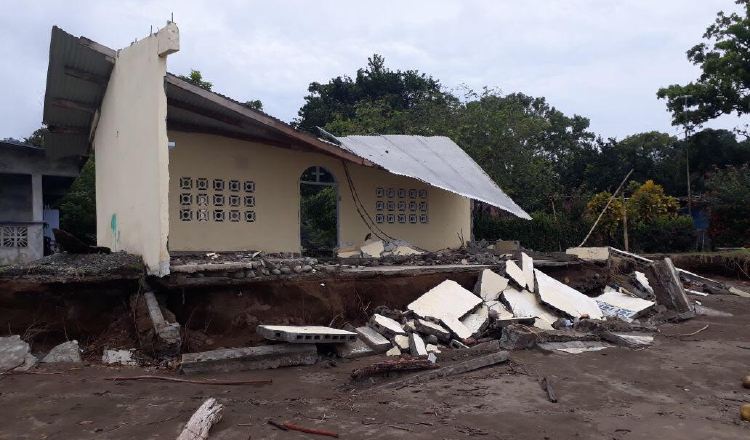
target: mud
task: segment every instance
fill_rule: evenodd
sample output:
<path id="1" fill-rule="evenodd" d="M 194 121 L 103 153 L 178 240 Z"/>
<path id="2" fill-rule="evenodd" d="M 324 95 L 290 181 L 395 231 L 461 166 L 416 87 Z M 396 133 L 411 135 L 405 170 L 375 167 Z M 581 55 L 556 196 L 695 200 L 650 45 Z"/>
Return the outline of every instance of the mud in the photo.
<path id="1" fill-rule="evenodd" d="M 175 438 L 188 418 L 206 397 L 215 397 L 226 407 L 224 419 L 212 429 L 211 439 L 294 439 L 313 438 L 300 433 L 279 431 L 265 422 L 270 418 L 338 432 L 342 438 L 409 439 L 517 438 L 532 439 L 737 439 L 750 437 L 750 424 L 739 420 L 739 406 L 750 399 L 750 390 L 741 387 L 750 362 L 750 334 L 745 330 L 750 316 L 750 300 L 730 295 L 702 298 L 704 305 L 735 315 L 731 317 L 700 317 L 685 323 L 661 327 L 654 346 L 645 350 L 612 349 L 578 355 L 547 354 L 534 350 L 512 352 L 512 363 L 418 385 L 383 390 L 369 383 L 355 383 L 348 377 L 352 370 L 382 358 L 378 357 L 269 371 L 214 375 L 204 379 L 273 379 L 268 386 L 217 386 L 151 382 L 110 382 L 107 376 L 144 374 L 143 369 L 94 366 L 46 368 L 33 375 L 0 376 L 0 414 L 4 415 L 0 430 L 0 439 Z M 549 378 L 560 402 L 550 403 L 539 383 L 541 377 Z M 694 331 L 708 324 L 709 328 L 691 337 L 669 337 Z"/>

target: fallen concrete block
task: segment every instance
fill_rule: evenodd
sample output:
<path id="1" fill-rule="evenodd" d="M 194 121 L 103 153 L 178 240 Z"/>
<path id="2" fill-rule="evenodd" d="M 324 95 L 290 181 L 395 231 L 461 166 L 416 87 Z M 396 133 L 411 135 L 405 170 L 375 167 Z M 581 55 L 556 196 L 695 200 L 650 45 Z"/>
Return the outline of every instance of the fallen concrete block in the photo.
<path id="1" fill-rule="evenodd" d="M 378 353 L 382 353 L 388 350 L 392 346 L 389 340 L 372 328 L 368 326 L 363 326 L 355 329 L 356 332 L 361 340 L 366 344 L 374 351 Z"/>
<path id="2" fill-rule="evenodd" d="M 102 363 L 108 365 L 118 364 L 125 366 L 137 366 L 138 364 L 134 357 L 134 349 L 126 350 L 122 349 L 118 350 L 108 349 L 104 349 L 102 357 Z"/>
<path id="3" fill-rule="evenodd" d="M 401 350 L 399 347 L 395 346 L 392 347 L 392 348 L 385 352 L 386 356 L 401 356 Z"/>
<path id="4" fill-rule="evenodd" d="M 423 334 L 435 336 L 439 340 L 445 341 L 449 341 L 451 336 L 451 332 L 447 330 L 442 326 L 433 322 L 421 319 L 417 319 L 415 322 L 415 330 Z"/>
<path id="5" fill-rule="evenodd" d="M 360 248 L 361 251 L 364 257 L 368 257 L 379 258 L 385 249 L 384 241 L 378 239 L 366 241 Z"/>
<path id="6" fill-rule="evenodd" d="M 436 352 L 431 352 L 428 355 L 428 360 L 431 364 L 435 364 L 437 361 L 437 359 Z M 438 354 L 439 352 L 439 351 L 437 352 Z"/>
<path id="7" fill-rule="evenodd" d="M 522 269 L 523 275 L 525 279 L 526 283 L 526 288 L 531 292 L 535 292 L 535 277 L 533 265 L 533 259 L 525 253 L 521 254 Z"/>
<path id="8" fill-rule="evenodd" d="M 41 360 L 42 363 L 81 363 L 81 359 L 79 345 L 76 340 L 72 340 L 60 344 L 56 346 L 45 356 Z"/>
<path id="9" fill-rule="evenodd" d="M 142 349 L 157 355 L 172 356 L 179 353 L 181 348 L 181 337 L 180 326 L 174 319 L 174 315 L 166 309 L 162 310 L 153 292 L 148 291 L 131 297 L 131 308 L 134 315 L 136 329 Z M 165 315 L 169 316 L 169 321 Z"/>
<path id="10" fill-rule="evenodd" d="M 634 274 L 636 282 L 636 287 L 640 288 L 651 295 L 655 295 L 653 289 L 650 285 L 645 273 L 639 271 L 635 271 Z"/>
<path id="11" fill-rule="evenodd" d="M 458 319 L 454 317 L 447 317 L 440 320 L 445 327 L 451 331 L 451 333 L 461 340 L 465 340 L 472 337 L 472 331 L 468 328 Z"/>
<path id="12" fill-rule="evenodd" d="M 501 293 L 508 285 L 509 280 L 508 279 L 497 274 L 489 269 L 484 269 L 480 274 L 474 288 L 474 293 L 484 300 L 485 302 L 490 301 L 496 301 L 499 297 Z"/>
<path id="13" fill-rule="evenodd" d="M 425 344 L 422 338 L 417 333 L 413 333 L 409 335 L 409 349 L 412 356 L 424 356 L 428 355 Z"/>
<path id="14" fill-rule="evenodd" d="M 440 354 L 441 352 L 438 346 L 434 344 L 426 344 L 426 351 L 429 353 L 433 353 Z"/>
<path id="15" fill-rule="evenodd" d="M 595 300 L 545 274 L 537 269 L 535 269 L 536 278 L 538 285 L 538 289 L 540 301 L 568 315 L 573 318 L 578 318 L 586 316 L 591 319 L 601 319 L 603 315 Z"/>
<path id="16" fill-rule="evenodd" d="M 457 282 L 450 280 L 446 280 L 441 283 L 424 294 L 407 306 L 407 309 L 412 311 L 418 316 L 422 318 L 433 318 L 442 322 L 445 318 L 452 318 L 458 320 L 472 310 L 478 305 L 482 303 L 481 299 L 472 293 L 460 286 Z"/>
<path id="17" fill-rule="evenodd" d="M 370 348 L 364 341 L 359 339 L 354 341 L 336 344 L 335 347 L 338 356 L 345 359 L 351 359 L 374 355 L 375 351 Z"/>
<path id="18" fill-rule="evenodd" d="M 631 322 L 635 318 L 654 306 L 655 302 L 645 300 L 631 296 L 613 289 L 607 285 L 604 293 L 595 299 L 605 317 L 619 317 L 627 322 Z"/>
<path id="19" fill-rule="evenodd" d="M 616 345 L 623 346 L 629 348 L 640 348 L 649 346 L 653 344 L 654 338 L 652 335 L 640 335 L 621 333 L 615 333 L 608 331 L 600 331 L 598 334 L 601 339 Z"/>
<path id="20" fill-rule="evenodd" d="M 467 315 L 461 319 L 461 323 L 471 332 L 472 337 L 476 337 L 482 333 L 486 329 L 489 324 L 489 307 L 482 305 L 477 308 L 477 310 Z"/>
<path id="21" fill-rule="evenodd" d="M 411 319 L 412 320 L 407 320 L 403 326 L 404 330 L 410 333 L 417 331 L 416 324 L 415 320 Z"/>
<path id="22" fill-rule="evenodd" d="M 609 247 L 575 247 L 566 249 L 566 254 L 575 256 L 583 260 L 590 261 L 607 261 L 609 258 Z"/>
<path id="23" fill-rule="evenodd" d="M 357 333 L 323 326 L 287 326 L 265 325 L 258 325 L 256 329 L 256 333 L 269 340 L 280 341 L 291 343 L 303 343 L 307 344 L 322 343 L 335 343 L 352 342 L 357 340 Z"/>
<path id="24" fill-rule="evenodd" d="M 599 351 L 613 346 L 605 342 L 595 341 L 570 341 L 568 342 L 555 342 L 541 343 L 537 345 L 542 350 L 550 352 L 559 351 L 570 354 L 578 354 L 590 351 Z"/>
<path id="25" fill-rule="evenodd" d="M 513 313 L 511 313 L 503 303 L 499 301 L 488 301 L 484 303 L 488 307 L 490 319 L 498 321 L 503 321 L 513 319 L 514 317 Z"/>
<path id="26" fill-rule="evenodd" d="M 519 350 L 531 348 L 537 343 L 538 335 L 531 328 L 524 325 L 516 324 L 510 324 L 502 328 L 502 334 L 500 340 L 500 346 L 505 349 L 510 350 Z"/>
<path id="27" fill-rule="evenodd" d="M 404 335 L 395 335 L 393 338 L 393 345 L 397 347 L 401 350 L 404 351 L 408 351 L 410 347 L 410 340 L 408 336 Z"/>
<path id="28" fill-rule="evenodd" d="M 682 313 L 691 311 L 690 303 L 685 292 L 680 278 L 670 258 L 665 258 L 660 261 L 655 261 L 647 268 L 646 273 L 649 283 L 653 289 L 656 302 L 666 307 L 679 313 Z"/>
<path id="29" fill-rule="evenodd" d="M 314 364 L 318 361 L 317 346 L 310 344 L 281 344 L 253 347 L 221 349 L 197 353 L 187 353 L 182 355 L 181 364 L 181 370 L 186 373 L 227 372 L 278 368 L 283 367 Z"/>
<path id="30" fill-rule="evenodd" d="M 402 326 L 396 321 L 392 319 L 382 315 L 376 313 L 371 317 L 370 321 L 370 325 L 377 331 L 382 335 L 386 337 L 392 337 L 396 335 L 405 335 L 406 333 Z"/>
<path id="31" fill-rule="evenodd" d="M 392 252 L 393 255 L 400 256 L 421 255 L 423 252 L 417 249 L 412 246 L 406 245 L 398 245 Z"/>
<path id="32" fill-rule="evenodd" d="M 515 262 L 511 260 L 506 260 L 506 273 L 521 289 L 525 289 L 527 281 L 523 271 Z"/>
<path id="33" fill-rule="evenodd" d="M 509 287 L 503 292 L 502 297 L 509 306 L 515 318 L 535 318 L 534 326 L 542 329 L 549 330 L 553 329 L 552 325 L 558 318 L 543 307 L 536 296 L 530 292 L 526 291 L 520 291 Z"/>
<path id="34" fill-rule="evenodd" d="M 16 369 L 23 371 L 27 370 L 35 365 L 37 360 L 30 352 L 30 348 L 29 344 L 22 340 L 18 334 L 6 337 L 0 337 L 0 373 Z"/>

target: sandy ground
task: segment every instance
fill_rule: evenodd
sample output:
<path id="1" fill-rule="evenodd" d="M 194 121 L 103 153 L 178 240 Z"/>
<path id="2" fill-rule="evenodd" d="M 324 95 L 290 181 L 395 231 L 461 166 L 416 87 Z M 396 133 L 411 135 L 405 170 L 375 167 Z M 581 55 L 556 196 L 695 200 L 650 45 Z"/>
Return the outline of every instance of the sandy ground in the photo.
<path id="1" fill-rule="evenodd" d="M 702 316 L 678 325 L 663 325 L 653 347 L 639 351 L 617 348 L 577 355 L 546 354 L 538 350 L 513 352 L 511 363 L 401 389 L 376 390 L 372 383 L 353 383 L 348 377 L 352 369 L 376 361 L 376 357 L 306 367 L 211 376 L 223 379 L 274 379 L 270 386 L 213 386 L 141 381 L 115 383 L 104 379 L 111 376 L 145 374 L 142 368 L 73 367 L 69 366 L 45 367 L 35 371 L 54 374 L 17 374 L 0 377 L 0 439 L 131 439 L 174 439 L 195 409 L 208 397 L 215 397 L 226 406 L 224 419 L 211 431 L 211 439 L 292 439 L 317 437 L 299 433 L 279 431 L 265 422 L 270 418 L 338 432 L 342 438 L 460 439 L 474 437 L 493 439 L 750 439 L 750 423 L 739 421 L 740 403 L 750 402 L 750 390 L 741 388 L 741 378 L 750 372 L 750 299 L 728 296 L 701 298 L 703 305 L 735 315 L 731 317 Z M 538 383 L 541 376 L 550 376 L 560 402 L 550 403 Z M 708 324 L 708 329 L 688 338 L 666 336 L 693 332 Z"/>

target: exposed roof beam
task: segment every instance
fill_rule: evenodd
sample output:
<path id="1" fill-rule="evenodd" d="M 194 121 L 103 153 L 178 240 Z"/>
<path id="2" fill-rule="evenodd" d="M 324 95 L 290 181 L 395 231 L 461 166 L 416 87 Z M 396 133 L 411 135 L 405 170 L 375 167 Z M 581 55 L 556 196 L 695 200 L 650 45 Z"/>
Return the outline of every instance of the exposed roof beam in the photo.
<path id="1" fill-rule="evenodd" d="M 108 83 L 108 77 L 103 76 L 92 73 L 69 66 L 64 66 L 64 71 L 65 75 L 79 79 L 102 86 L 106 86 Z"/>
<path id="2" fill-rule="evenodd" d="M 92 105 L 76 101 L 58 98 L 50 99 L 50 104 L 54 106 L 68 109 L 81 111 L 93 114 L 96 110 L 96 107 L 92 106 Z"/>
<path id="3" fill-rule="evenodd" d="M 308 146 L 320 152 L 354 163 L 366 166 L 377 167 L 373 162 L 351 153 L 337 146 L 325 142 L 310 134 L 297 130 L 285 123 L 262 113 L 249 108 L 219 94 L 203 89 L 177 77 L 171 74 L 167 74 L 166 79 L 167 83 L 185 90 L 223 107 L 243 117 L 254 121 L 258 123 Z"/>
<path id="4" fill-rule="evenodd" d="M 95 51 L 104 55 L 107 62 L 114 64 L 117 53 L 117 51 L 96 42 L 85 37 L 81 36 L 78 39 L 80 45 L 87 47 Z"/>
<path id="5" fill-rule="evenodd" d="M 223 122 L 227 124 L 239 127 L 241 126 L 241 119 L 239 118 L 229 116 L 192 104 L 168 97 L 167 102 L 168 106 L 176 107 L 180 109 L 216 120 Z"/>

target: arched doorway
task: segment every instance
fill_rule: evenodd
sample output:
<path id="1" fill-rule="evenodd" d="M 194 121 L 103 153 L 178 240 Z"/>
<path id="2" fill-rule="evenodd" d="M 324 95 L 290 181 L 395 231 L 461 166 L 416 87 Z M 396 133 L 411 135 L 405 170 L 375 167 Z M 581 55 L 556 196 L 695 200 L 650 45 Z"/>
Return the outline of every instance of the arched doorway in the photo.
<path id="1" fill-rule="evenodd" d="M 318 166 L 314 166 L 306 169 L 300 177 L 300 234 L 303 254 L 307 256 L 322 257 L 329 257 L 334 255 L 335 249 L 338 245 L 338 197 L 337 186 L 334 176 L 325 168 Z"/>

